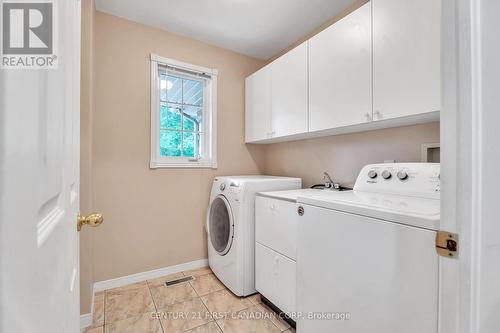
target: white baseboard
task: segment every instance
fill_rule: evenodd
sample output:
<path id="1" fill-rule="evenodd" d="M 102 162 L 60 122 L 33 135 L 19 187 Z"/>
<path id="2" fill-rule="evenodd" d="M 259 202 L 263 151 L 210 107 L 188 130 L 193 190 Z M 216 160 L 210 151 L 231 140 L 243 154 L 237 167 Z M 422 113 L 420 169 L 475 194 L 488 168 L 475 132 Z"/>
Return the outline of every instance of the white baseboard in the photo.
<path id="1" fill-rule="evenodd" d="M 95 282 L 93 288 L 94 293 L 108 289 L 115 288 L 123 286 L 134 283 L 145 281 L 145 280 L 158 278 L 167 275 L 182 272 L 182 271 L 200 268 L 208 266 L 208 259 L 201 259 L 198 260 L 173 266 L 166 267 L 154 270 L 143 272 L 122 277 L 103 281 Z"/>
<path id="2" fill-rule="evenodd" d="M 82 333 L 84 332 L 84 330 L 92 324 L 92 314 L 90 313 L 86 314 L 84 314 L 80 316 L 80 329 Z"/>

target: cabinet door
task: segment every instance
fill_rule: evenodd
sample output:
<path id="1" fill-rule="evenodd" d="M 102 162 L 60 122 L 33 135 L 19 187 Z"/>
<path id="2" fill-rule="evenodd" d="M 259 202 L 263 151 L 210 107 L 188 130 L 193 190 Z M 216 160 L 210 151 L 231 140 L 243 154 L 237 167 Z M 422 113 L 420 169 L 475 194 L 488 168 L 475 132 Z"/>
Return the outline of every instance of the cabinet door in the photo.
<path id="1" fill-rule="evenodd" d="M 440 1 L 432 0 L 373 0 L 373 78 L 374 100 L 374 120 L 385 119 L 411 115 L 440 110 Z"/>
<path id="2" fill-rule="evenodd" d="M 307 41 L 300 45 L 271 63 L 272 73 L 271 77 L 272 105 L 272 131 L 273 137 L 278 137 L 308 132 L 308 112 L 307 93 L 308 89 L 307 68 Z"/>
<path id="3" fill-rule="evenodd" d="M 271 134 L 271 70 L 270 66 L 266 66 L 255 73 L 246 78 L 245 83 L 245 141 L 248 143 L 262 140 L 270 138 Z"/>
<path id="4" fill-rule="evenodd" d="M 256 241 L 294 260 L 296 256 L 297 230 L 297 207 L 295 202 L 280 200 L 272 198 L 257 196 L 255 203 L 255 219 Z"/>
<path id="5" fill-rule="evenodd" d="M 371 120 L 372 111 L 371 48 L 371 3 L 368 3 L 342 19 L 309 40 L 309 130 L 314 131 L 339 127 L 362 123 Z"/>
<path id="6" fill-rule="evenodd" d="M 256 290 L 269 300 L 281 310 L 285 312 L 296 312 L 296 262 L 257 242 L 255 250 L 255 258 L 256 270 L 255 272 Z"/>

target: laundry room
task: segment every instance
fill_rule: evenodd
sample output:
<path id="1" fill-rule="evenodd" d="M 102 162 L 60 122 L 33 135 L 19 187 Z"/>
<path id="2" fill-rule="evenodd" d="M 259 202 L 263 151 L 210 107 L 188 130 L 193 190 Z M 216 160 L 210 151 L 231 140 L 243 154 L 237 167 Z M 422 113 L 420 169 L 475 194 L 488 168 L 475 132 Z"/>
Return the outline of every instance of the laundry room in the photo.
<path id="1" fill-rule="evenodd" d="M 491 238 L 499 228 L 489 222 L 494 203 L 482 200 L 494 188 L 483 176 L 499 158 L 491 145 L 497 134 L 490 126 L 497 118 L 486 111 L 497 97 L 487 89 L 499 83 L 484 64 L 498 67 L 495 61 L 493 10 L 481 0 L 279 0 L 275 1 L 81 0 L 70 2 L 42 0 L 29 3 L 1 0 L 4 21 L 2 57 L 12 59 L 39 52 L 56 63 L 35 69 L 18 68 L 9 60 L 0 68 L 0 94 L 5 112 L 0 115 L 6 150 L 1 150 L 0 189 L 12 195 L 2 197 L 2 250 L 19 253 L 18 262 L 2 257 L 3 303 L 15 296 L 33 319 L 20 320 L 0 309 L 0 332 L 164 333 L 279 333 L 358 333 L 371 332 L 444 333 L 489 332 L 497 324 L 487 316 L 497 298 L 483 296 L 480 286 L 500 292 L 494 285 L 497 254 Z M 26 141 L 16 139 L 23 126 L 15 110 L 30 110 L 26 128 L 34 129 Z M 38 276 L 46 289 L 16 293 L 20 285 L 33 283 Z M 31 100 L 22 97 L 21 81 L 37 92 Z M 13 217 L 30 223 L 13 226 L 3 223 Z M 34 310 L 48 299 L 42 312 Z M 485 317 L 473 313 L 481 307 Z"/>
<path id="2" fill-rule="evenodd" d="M 358 44 L 350 44 L 353 54 L 340 54 L 338 62 L 357 56 L 348 66 L 367 66 L 356 71 L 367 76 L 344 82 L 350 67 L 342 67 L 341 80 L 329 82 L 332 93 L 319 96 L 317 103 L 335 104 L 335 96 L 346 96 L 340 102 L 348 115 L 361 111 L 360 120 L 353 115 L 353 123 L 368 126 L 362 112 L 371 111 L 370 60 L 370 3 L 345 1 L 331 7 L 332 14 L 321 26 L 305 29 L 303 35 L 291 42 L 269 47 L 255 43 L 254 47 L 230 45 L 237 52 L 208 44 L 164 29 L 171 22 L 151 16 L 149 21 L 140 20 L 141 12 L 131 2 L 96 1 L 96 10 L 86 15 L 94 35 L 86 36 L 93 45 L 93 54 L 88 56 L 93 75 L 90 107 L 83 110 L 82 131 L 89 131 L 89 137 L 81 142 L 82 150 L 89 153 L 89 165 L 82 168 L 82 189 L 90 195 L 82 197 L 81 211 L 103 213 L 106 222 L 94 230 L 82 230 L 82 240 L 81 264 L 90 268 L 82 271 L 82 303 L 90 312 L 91 288 L 100 282 L 148 271 L 200 261 L 209 257 L 210 248 L 216 253 L 208 237 L 205 222 L 214 180 L 224 176 L 265 175 L 299 178 L 299 184 L 261 186 L 263 191 L 307 187 L 324 183 L 324 172 L 341 185 L 352 187 L 361 169 L 368 164 L 391 162 L 422 162 L 422 144 L 439 144 L 439 88 L 439 39 L 428 40 L 426 61 L 418 62 L 416 56 L 411 61 L 418 66 L 432 66 L 436 69 L 412 85 L 406 101 L 394 101 L 393 110 L 427 97 L 415 120 L 405 120 L 376 129 L 353 129 L 351 133 L 294 139 L 293 135 L 304 135 L 313 120 L 306 117 L 313 105 L 305 103 L 313 98 L 311 72 L 313 64 L 309 63 L 309 98 L 307 82 L 307 64 L 305 42 L 311 44 L 337 22 L 342 23 L 350 17 L 348 13 L 368 15 L 366 21 L 356 16 L 347 24 L 359 29 Z M 176 79 L 176 62 L 217 70 L 217 86 L 210 101 L 213 114 L 202 120 L 205 126 L 212 120 L 215 124 L 202 131 L 201 140 L 213 147 L 200 147 L 200 153 L 208 155 L 178 166 L 174 164 L 187 152 L 183 140 L 164 140 L 164 136 L 175 138 L 178 128 L 168 123 L 176 121 L 178 101 L 190 106 L 208 102 L 198 96 L 186 95 L 188 80 Z M 229 259 L 232 252 L 227 241 L 231 233 L 254 232 L 234 224 L 234 230 L 223 229 L 218 250 L 226 254 L 218 259 Z M 156 63 L 160 85 L 159 103 L 152 104 L 151 62 Z M 270 81 L 272 96 L 268 96 L 258 75 L 269 68 L 281 82 Z M 266 130 L 266 125 L 283 132 L 284 143 L 275 138 L 262 140 L 257 136 Z M 368 100 L 348 106 L 349 89 L 355 89 Z M 225 272 L 211 268 L 224 285 L 235 283 L 237 276 L 224 277 Z M 251 282 L 247 290 L 228 290 L 237 297 L 256 293 L 255 282 Z M 160 124 L 154 122 L 152 108 L 165 107 L 166 115 L 160 114 Z M 439 6 L 428 8 L 430 1 L 421 10 L 435 10 L 433 26 L 438 29 Z M 216 295 L 215 304 L 237 302 L 225 294 Z M 341 67 L 321 67 L 330 78 Z M 270 106 L 270 114 L 265 114 L 265 97 L 272 103 L 283 103 Z M 154 140 L 159 140 L 160 157 L 153 154 Z M 432 37 L 435 32 L 429 29 L 426 35 L 414 35 L 421 38 Z M 167 129 L 153 134 L 152 125 Z M 105 318 L 100 323 L 112 325 L 115 320 Z M 247 308 L 242 304 L 235 304 L 235 311 Z M 253 78 L 257 91 L 249 91 Z M 236 220 L 236 213 L 229 207 L 229 214 Z M 215 305 L 209 311 L 226 309 Z M 98 304 L 110 313 L 115 310 Z M 407 70 L 392 66 L 391 71 Z M 347 86 L 336 93 L 342 82 Z M 199 165 L 204 158 L 210 165 Z M 222 200 L 214 205 L 231 204 Z M 309 48 L 310 62 L 314 50 Z M 225 193 L 234 187 L 228 184 Z M 197 157 L 189 151 L 191 160 Z M 294 286 L 284 292 L 289 295 Z M 283 327 L 291 326 L 283 320 Z M 255 261 L 253 255 L 246 260 Z"/>

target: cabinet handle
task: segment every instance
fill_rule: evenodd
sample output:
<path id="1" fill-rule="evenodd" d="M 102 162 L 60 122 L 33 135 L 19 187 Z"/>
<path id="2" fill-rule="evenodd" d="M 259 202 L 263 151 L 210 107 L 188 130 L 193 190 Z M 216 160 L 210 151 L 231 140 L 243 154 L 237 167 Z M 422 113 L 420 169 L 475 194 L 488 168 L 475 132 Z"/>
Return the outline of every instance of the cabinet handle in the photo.
<path id="1" fill-rule="evenodd" d="M 381 119 L 383 118 L 382 114 L 379 110 L 375 110 L 374 115 L 378 118 L 376 119 Z"/>
<path id="2" fill-rule="evenodd" d="M 365 117 L 367 122 L 371 121 L 373 120 L 371 115 L 369 115 L 371 114 L 367 112 L 366 114 L 365 112 Z"/>

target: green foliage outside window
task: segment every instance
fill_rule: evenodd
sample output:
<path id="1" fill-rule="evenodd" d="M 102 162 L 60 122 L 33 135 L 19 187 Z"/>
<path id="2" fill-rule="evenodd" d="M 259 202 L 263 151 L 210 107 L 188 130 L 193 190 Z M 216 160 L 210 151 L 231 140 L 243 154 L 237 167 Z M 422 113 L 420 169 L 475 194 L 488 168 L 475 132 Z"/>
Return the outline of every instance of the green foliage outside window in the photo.
<path id="1" fill-rule="evenodd" d="M 193 157 L 195 156 L 195 140 L 197 140 L 199 145 L 199 133 L 187 132 L 185 131 L 195 131 L 196 123 L 192 120 L 185 116 L 184 117 L 184 132 L 180 131 L 182 127 L 183 118 L 179 108 L 169 107 L 163 104 L 160 108 L 160 122 L 161 126 L 160 139 L 160 150 L 161 156 L 180 157 L 180 156 Z M 182 138 L 184 135 L 184 143 Z"/>

